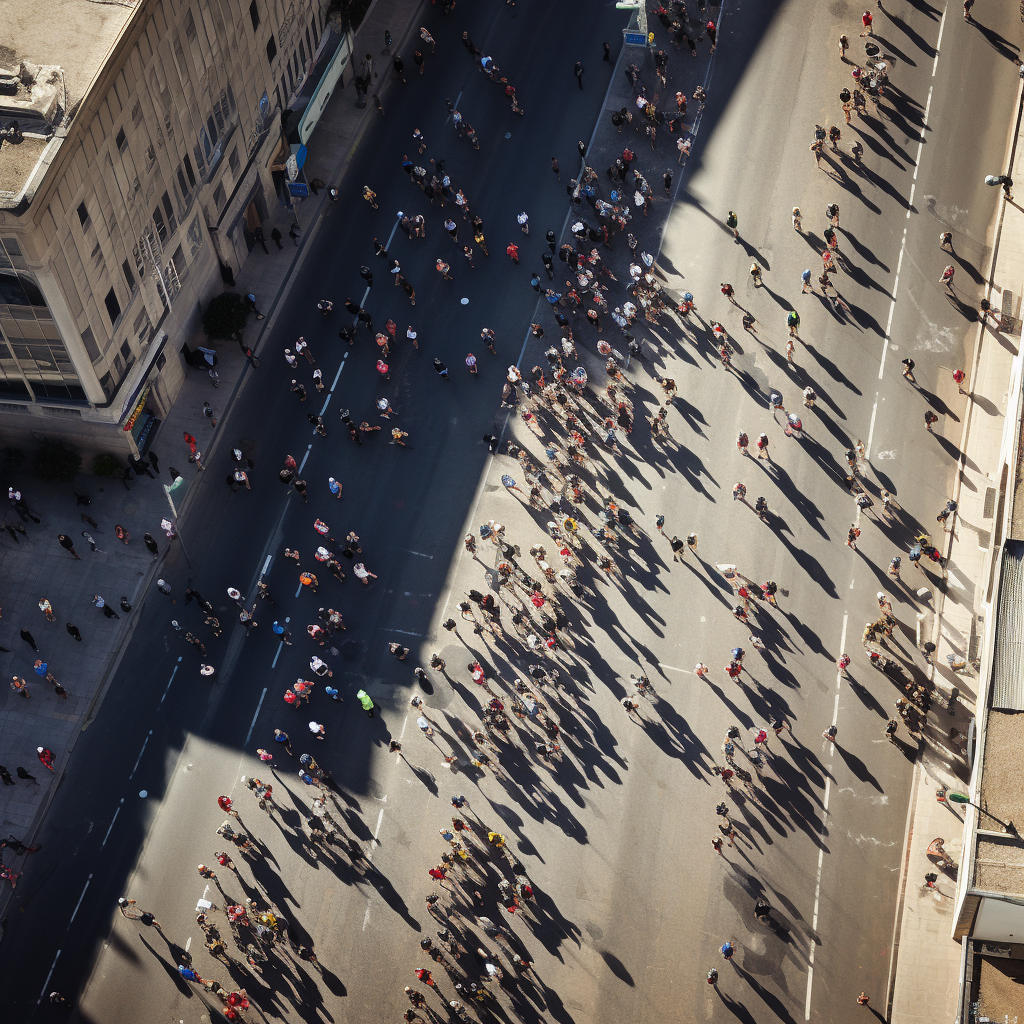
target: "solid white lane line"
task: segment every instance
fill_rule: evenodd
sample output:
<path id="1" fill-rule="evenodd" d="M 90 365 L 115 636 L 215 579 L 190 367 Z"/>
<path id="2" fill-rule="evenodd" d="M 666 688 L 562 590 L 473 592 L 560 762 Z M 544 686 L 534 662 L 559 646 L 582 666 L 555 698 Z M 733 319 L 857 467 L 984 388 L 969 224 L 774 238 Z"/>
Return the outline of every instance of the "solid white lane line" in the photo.
<path id="1" fill-rule="evenodd" d="M 69 921 L 69 927 L 73 922 L 77 914 L 92 879 L 93 875 L 90 873 L 80 896 L 78 903 L 77 903 Z"/>
<path id="2" fill-rule="evenodd" d="M 39 996 L 36 1002 L 41 1002 L 49 986 L 50 979 L 61 954 L 61 950 L 58 950 L 53 961 Z"/>
<path id="3" fill-rule="evenodd" d="M 109 826 L 102 843 L 101 844 L 101 849 L 103 848 L 108 840 L 121 808 L 124 802 L 124 798 L 122 797 Z"/>
<path id="4" fill-rule="evenodd" d="M 137 769 L 147 745 L 149 739 L 152 734 L 152 730 L 150 730 L 145 739 L 137 759 L 130 775 L 129 776 L 129 781 L 132 779 Z"/>
<path id="5" fill-rule="evenodd" d="M 265 687 L 262 693 L 244 742 L 242 747 L 247 746 L 267 692 L 267 688 Z"/>
<path id="6" fill-rule="evenodd" d="M 168 693 L 181 661 L 181 657 L 179 657 L 178 662 L 173 670 L 164 692 L 161 697 L 158 707 L 162 705 Z"/>
<path id="7" fill-rule="evenodd" d="M 878 379 L 883 379 L 885 360 L 889 345 L 892 322 L 894 314 L 899 282 L 899 278 L 906 246 L 907 230 L 905 227 L 902 240 L 893 287 L 890 306 L 883 343 Z"/>
<path id="8" fill-rule="evenodd" d="M 865 448 L 864 461 L 868 462 L 870 455 L 877 412 L 878 404 L 878 394 L 876 391 L 875 401 L 873 405 L 869 428 L 868 439 Z"/>
<path id="9" fill-rule="evenodd" d="M 935 48 L 936 50 L 935 57 L 933 63 L 932 77 L 934 77 L 937 69 L 937 63 L 939 57 L 946 13 L 945 7 L 940 22 L 940 28 Z"/>
<path id="10" fill-rule="evenodd" d="M 306 452 L 298 468 L 298 475 L 300 476 L 308 458 L 313 444 L 309 444 L 307 448 Z"/>

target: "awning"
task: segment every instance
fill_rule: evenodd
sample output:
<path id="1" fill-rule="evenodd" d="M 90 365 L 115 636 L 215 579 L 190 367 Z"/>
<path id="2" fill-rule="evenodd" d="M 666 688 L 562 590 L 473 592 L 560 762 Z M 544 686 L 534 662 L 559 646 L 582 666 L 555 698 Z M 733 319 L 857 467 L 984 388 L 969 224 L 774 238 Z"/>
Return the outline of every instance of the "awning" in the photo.
<path id="1" fill-rule="evenodd" d="M 302 145 L 308 141 L 333 93 L 341 74 L 348 65 L 351 55 L 351 46 L 348 33 L 342 36 L 332 31 L 317 56 L 315 65 L 292 106 L 298 109 L 304 102 L 305 106 L 297 128 L 298 140 Z"/>

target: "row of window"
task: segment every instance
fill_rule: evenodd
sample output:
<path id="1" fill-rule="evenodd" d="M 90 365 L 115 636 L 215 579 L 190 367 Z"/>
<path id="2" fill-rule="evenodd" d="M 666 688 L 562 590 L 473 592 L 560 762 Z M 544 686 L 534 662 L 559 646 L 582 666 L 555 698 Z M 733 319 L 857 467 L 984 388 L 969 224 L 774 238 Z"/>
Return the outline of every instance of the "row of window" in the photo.
<path id="1" fill-rule="evenodd" d="M 305 39 L 300 36 L 297 48 L 293 51 L 290 61 L 286 59 L 279 83 L 275 88 L 275 93 L 280 109 L 285 109 L 289 98 L 305 79 L 308 62 L 314 58 L 320 37 L 315 14 L 305 32 Z M 272 64 L 277 52 L 277 46 L 272 34 L 267 44 L 268 62 Z M 254 27 L 259 22 L 257 17 Z M 285 85 L 287 77 L 287 90 Z"/>

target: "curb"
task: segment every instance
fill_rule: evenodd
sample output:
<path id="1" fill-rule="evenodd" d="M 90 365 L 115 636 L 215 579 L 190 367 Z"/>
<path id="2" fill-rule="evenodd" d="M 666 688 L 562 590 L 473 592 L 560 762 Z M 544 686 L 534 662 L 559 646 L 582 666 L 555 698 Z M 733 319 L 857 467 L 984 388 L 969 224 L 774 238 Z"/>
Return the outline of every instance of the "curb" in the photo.
<path id="1" fill-rule="evenodd" d="M 890 962 L 886 993 L 886 1005 L 885 1018 L 888 1022 L 891 1018 L 894 997 L 896 973 L 904 908 L 904 900 L 909 869 L 909 864 L 916 814 L 916 800 L 922 776 L 926 774 L 921 763 L 917 762 L 915 767 L 909 804 L 910 809 L 905 828 L 904 849 L 900 872 L 897 901 L 897 911 L 894 923 L 890 952 Z"/>

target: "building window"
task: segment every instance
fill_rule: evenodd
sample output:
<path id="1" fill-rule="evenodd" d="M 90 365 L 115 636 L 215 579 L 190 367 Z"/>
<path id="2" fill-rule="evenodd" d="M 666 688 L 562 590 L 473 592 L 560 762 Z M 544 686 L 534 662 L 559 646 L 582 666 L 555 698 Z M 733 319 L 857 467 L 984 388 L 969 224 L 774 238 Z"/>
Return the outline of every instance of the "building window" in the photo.
<path id="1" fill-rule="evenodd" d="M 311 26 L 313 41 L 313 49 L 317 46 L 319 41 L 318 28 L 315 16 L 311 20 Z"/>
<path id="2" fill-rule="evenodd" d="M 225 112 L 225 117 L 229 117 L 228 113 L 229 109 L 232 113 L 236 110 L 236 106 L 231 86 L 228 84 L 227 88 L 222 91 L 221 97 Z"/>
<path id="3" fill-rule="evenodd" d="M 133 108 L 131 116 L 134 124 L 137 125 L 142 121 L 142 115 L 141 104 L 137 101 Z"/>
<path id="4" fill-rule="evenodd" d="M 127 363 L 130 361 L 132 355 L 130 346 L 127 340 L 125 340 L 120 347 L 120 353 Z"/>
<path id="5" fill-rule="evenodd" d="M 127 146 L 126 134 L 123 128 L 118 131 L 115 141 L 118 151 L 123 153 Z"/>
<path id="6" fill-rule="evenodd" d="M 84 201 L 78 205 L 77 211 L 81 225 L 84 229 L 89 221 L 89 213 Z"/>
<path id="7" fill-rule="evenodd" d="M 22 269 L 26 266 L 23 254 L 17 239 L 12 236 L 0 237 L 0 269 Z"/>
<path id="8" fill-rule="evenodd" d="M 172 257 L 172 265 L 177 275 L 179 282 L 183 282 L 187 275 L 187 269 L 184 255 L 182 247 L 179 245 L 176 249 Z"/>
<path id="9" fill-rule="evenodd" d="M 229 157 L 229 167 L 233 175 L 237 175 L 240 162 L 237 147 L 235 147 L 232 151 Z"/>
<path id="10" fill-rule="evenodd" d="M 281 94 L 278 86 L 275 85 L 274 89 L 275 93 L 275 97 L 279 108 L 283 108 L 283 104 Z"/>
<path id="11" fill-rule="evenodd" d="M 277 45 L 272 34 L 267 43 L 266 49 L 268 61 L 269 63 L 273 63 L 275 57 L 277 52 Z"/>
<path id="12" fill-rule="evenodd" d="M 190 193 L 182 168 L 180 166 L 177 170 L 177 179 L 179 191 L 183 201 L 187 203 Z"/>
<path id="13" fill-rule="evenodd" d="M 156 370 L 159 371 L 163 369 L 166 364 L 166 357 L 165 353 L 161 352 L 157 357 L 155 362 Z"/>
<path id="14" fill-rule="evenodd" d="M 176 221 L 172 204 L 168 192 L 164 191 L 162 198 L 162 202 L 168 225 L 169 232 L 173 233 L 176 229 Z"/>
<path id="15" fill-rule="evenodd" d="M 207 121 L 207 128 L 212 145 L 216 147 L 218 136 L 217 129 L 212 115 L 209 115 Z"/>
<path id="16" fill-rule="evenodd" d="M 253 30 L 257 30 L 260 23 L 260 19 L 258 7 L 256 0 L 252 0 L 252 1 L 249 7 L 249 14 L 251 19 Z"/>
<path id="17" fill-rule="evenodd" d="M 315 57 L 315 47 L 311 41 L 310 36 L 310 32 L 307 27 L 305 35 L 307 47 L 309 51 L 311 58 Z"/>
<path id="18" fill-rule="evenodd" d="M 205 162 L 202 148 L 200 144 L 196 144 L 193 149 L 193 154 L 195 157 L 195 163 L 198 175 L 202 177 L 205 173 Z M 205 142 L 205 130 L 202 130 L 201 139 Z"/>
<path id="19" fill-rule="evenodd" d="M 299 53 L 301 65 L 304 68 L 306 64 L 306 57 L 305 46 L 302 40 L 300 38 L 299 45 Z"/>
<path id="20" fill-rule="evenodd" d="M 113 287 L 108 292 L 104 300 L 108 315 L 112 325 L 116 323 L 121 314 L 121 309 Z"/>
<path id="21" fill-rule="evenodd" d="M 161 244 L 166 243 L 167 237 L 167 230 L 160 208 L 156 207 L 153 212 L 153 221 Z"/>
<path id="22" fill-rule="evenodd" d="M 189 156 L 186 154 L 183 161 L 185 172 L 191 189 L 196 187 L 196 178 Z"/>
<path id="23" fill-rule="evenodd" d="M 151 327 L 148 312 L 144 306 L 136 318 L 133 328 L 133 331 L 137 339 L 140 346 L 146 344 L 149 340 Z"/>
<path id="24" fill-rule="evenodd" d="M 225 190 L 222 183 L 217 185 L 213 197 L 214 204 L 217 210 L 220 211 L 224 204 L 225 198 Z"/>
<path id="25" fill-rule="evenodd" d="M 91 328 L 87 327 L 81 333 L 82 341 L 87 351 L 88 356 L 93 363 L 99 362 L 101 354 L 96 344 L 94 336 Z"/>
<path id="26" fill-rule="evenodd" d="M 289 84 L 289 90 L 290 92 L 294 91 L 295 87 L 293 75 L 293 71 L 291 63 L 286 64 L 287 75 Z"/>
<path id="27" fill-rule="evenodd" d="M 135 287 L 135 278 L 128 260 L 126 259 L 122 264 L 122 270 L 128 287 L 130 292 L 134 291 Z"/>

